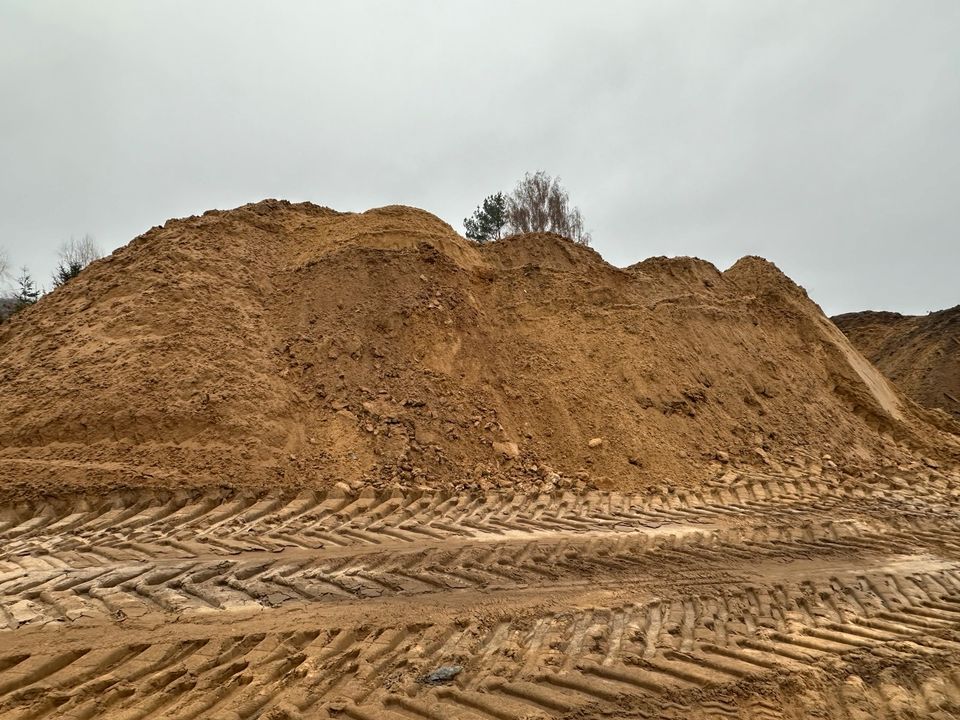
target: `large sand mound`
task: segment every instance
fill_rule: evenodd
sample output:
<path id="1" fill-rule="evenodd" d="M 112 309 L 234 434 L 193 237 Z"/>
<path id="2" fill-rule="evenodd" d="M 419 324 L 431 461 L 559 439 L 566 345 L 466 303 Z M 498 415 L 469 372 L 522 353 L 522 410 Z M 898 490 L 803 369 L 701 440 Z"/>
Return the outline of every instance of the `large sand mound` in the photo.
<path id="1" fill-rule="evenodd" d="M 736 465 L 787 463 L 811 468 L 828 459 L 861 471 L 921 455 L 943 460 L 957 449 L 947 421 L 910 403 L 852 347 L 801 289 L 763 259 L 746 257 L 723 273 L 702 260 L 654 258 L 622 270 L 605 263 L 595 252 L 549 235 L 519 236 L 479 248 L 437 218 L 416 208 L 388 207 L 357 214 L 273 200 L 179 220 L 152 229 L 0 328 L 0 481 L 6 493 L 56 491 L 81 485 L 228 485 L 329 484 L 337 481 L 410 482 L 452 487 L 462 483 L 486 485 L 562 474 L 606 486 L 687 485 Z"/>
<path id="2" fill-rule="evenodd" d="M 842 315 L 832 318 L 857 348 L 914 400 L 928 408 L 941 408 L 960 420 L 960 305 L 950 309 L 930 313 L 924 316 L 905 316 L 897 313 L 867 311 Z"/>

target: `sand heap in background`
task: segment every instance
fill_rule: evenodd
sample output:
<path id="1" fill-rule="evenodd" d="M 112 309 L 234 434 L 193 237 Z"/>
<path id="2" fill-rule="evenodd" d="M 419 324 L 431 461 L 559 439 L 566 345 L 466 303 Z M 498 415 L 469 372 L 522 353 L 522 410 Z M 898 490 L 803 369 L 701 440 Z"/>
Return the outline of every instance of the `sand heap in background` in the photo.
<path id="1" fill-rule="evenodd" d="M 723 274 L 704 260 L 654 258 L 622 270 L 605 263 L 597 253 L 550 235 L 519 236 L 479 248 L 421 209 L 391 206 L 357 214 L 273 200 L 180 220 L 152 229 L 0 328 L 0 482 L 7 493 L 59 491 L 79 486 L 186 485 L 276 486 L 345 481 L 410 482 L 449 487 L 568 477 L 609 487 L 688 486 L 737 466 L 789 464 L 814 469 L 825 462 L 860 471 L 926 457 L 949 463 L 957 454 L 956 424 L 907 400 L 858 353 L 796 285 L 762 258 L 745 257 Z"/>
<path id="2" fill-rule="evenodd" d="M 840 315 L 832 319 L 861 352 L 908 395 L 919 403 L 930 408 L 941 408 L 960 420 L 960 305 L 950 309 L 930 313 L 924 316 L 905 316 L 897 313 L 868 311 Z"/>

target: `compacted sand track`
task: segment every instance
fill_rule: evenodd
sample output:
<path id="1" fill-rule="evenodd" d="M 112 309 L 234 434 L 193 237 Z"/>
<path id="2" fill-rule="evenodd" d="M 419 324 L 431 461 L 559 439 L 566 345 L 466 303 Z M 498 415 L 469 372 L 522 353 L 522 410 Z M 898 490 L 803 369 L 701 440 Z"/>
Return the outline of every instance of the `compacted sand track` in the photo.
<path id="1" fill-rule="evenodd" d="M 649 717 L 802 718 L 956 717 L 960 706 L 960 484 L 940 478 L 860 484 L 767 477 L 682 495 L 634 496 L 614 493 L 449 495 L 341 489 L 292 497 L 132 494 L 6 507 L 0 510 L 0 715 L 4 718 L 402 718 L 453 719 Z M 453 681 L 432 687 L 422 676 L 445 664 L 463 667 Z"/>

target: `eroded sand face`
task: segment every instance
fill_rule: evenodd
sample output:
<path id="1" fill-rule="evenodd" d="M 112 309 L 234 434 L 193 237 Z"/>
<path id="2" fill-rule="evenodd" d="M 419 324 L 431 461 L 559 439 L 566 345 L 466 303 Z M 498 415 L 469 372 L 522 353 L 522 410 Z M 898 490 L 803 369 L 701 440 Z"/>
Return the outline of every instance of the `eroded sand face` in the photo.
<path id="1" fill-rule="evenodd" d="M 428 212 L 395 206 L 353 215 L 305 204 L 266 201 L 156 227 L 0 327 L 0 719 L 174 719 L 532 720 L 547 718 L 825 718 L 845 720 L 960 716 L 960 436 L 951 418 L 919 408 L 874 369 L 795 284 L 762 258 L 746 257 L 724 272 L 699 259 L 655 258 L 621 269 L 555 235 L 533 234 L 476 247 Z M 435 686 L 421 680 L 440 668 L 450 672 Z"/>
<path id="2" fill-rule="evenodd" d="M 897 313 L 868 311 L 845 314 L 831 318 L 862 354 L 911 398 L 925 407 L 941 409 L 956 419 L 960 419 L 960 305 L 951 308 L 918 316 L 905 316 Z"/>
<path id="3" fill-rule="evenodd" d="M 479 491 L 501 488 L 538 492 L 558 477 L 582 479 L 580 486 L 635 492 L 661 487 L 697 489 L 704 479 L 756 468 L 813 475 L 832 466 L 858 478 L 931 459 L 945 467 L 960 459 L 960 427 L 913 405 L 860 355 L 801 288 L 763 258 L 745 257 L 723 272 L 696 258 L 652 258 L 627 268 L 615 268 L 591 250 L 553 235 L 528 234 L 481 246 L 470 244 L 440 219 L 416 208 L 391 207 L 355 214 L 310 205 L 268 201 L 168 222 L 90 266 L 78 277 L 0 327 L 0 500 L 119 489 L 239 488 L 245 491 L 327 489 L 339 482 Z"/>

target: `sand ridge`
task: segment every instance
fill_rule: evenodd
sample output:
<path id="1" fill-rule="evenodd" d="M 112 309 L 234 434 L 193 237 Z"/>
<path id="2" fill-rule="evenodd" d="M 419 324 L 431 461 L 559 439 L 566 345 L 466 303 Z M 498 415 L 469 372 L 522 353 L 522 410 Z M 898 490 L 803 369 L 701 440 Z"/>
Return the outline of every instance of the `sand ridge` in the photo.
<path id="1" fill-rule="evenodd" d="M 925 407 L 940 409 L 960 420 L 960 306 L 920 316 L 905 316 L 897 313 L 868 311 L 835 316 L 833 320 L 863 354 L 902 389 L 907 395 Z"/>
<path id="2" fill-rule="evenodd" d="M 338 481 L 482 488 L 561 477 L 607 488 L 686 487 L 736 467 L 822 465 L 824 455 L 861 475 L 884 462 L 902 466 L 933 455 L 948 460 L 957 443 L 869 367 L 799 287 L 766 260 L 746 257 L 724 272 L 693 258 L 653 258 L 622 270 L 607 264 L 595 251 L 546 234 L 525 235 L 478 247 L 423 210 L 392 205 L 358 214 L 271 200 L 166 223 L 137 238 L 0 329 L 0 492 L 21 493 L 142 486 L 327 487 Z"/>
<path id="3" fill-rule="evenodd" d="M 515 720 L 645 718 L 770 720 L 953 717 L 960 715 L 960 486 L 955 422 L 910 400 L 863 357 L 798 286 L 765 259 L 746 257 L 724 272 L 695 258 L 652 258 L 623 269 L 557 236 L 533 233 L 478 247 L 423 210 L 394 206 L 354 215 L 307 204 L 268 201 L 168 223 L 139 237 L 0 329 L 0 719 L 285 720 Z"/>

